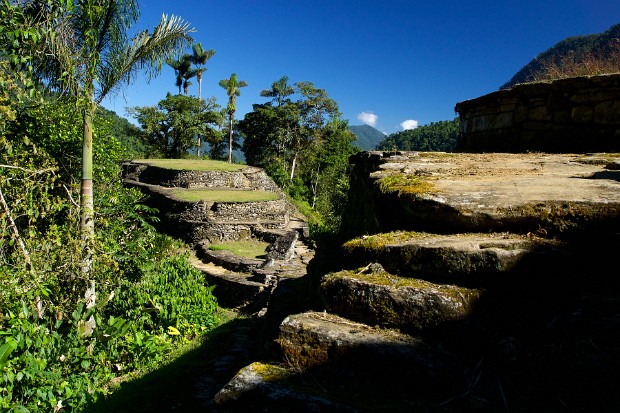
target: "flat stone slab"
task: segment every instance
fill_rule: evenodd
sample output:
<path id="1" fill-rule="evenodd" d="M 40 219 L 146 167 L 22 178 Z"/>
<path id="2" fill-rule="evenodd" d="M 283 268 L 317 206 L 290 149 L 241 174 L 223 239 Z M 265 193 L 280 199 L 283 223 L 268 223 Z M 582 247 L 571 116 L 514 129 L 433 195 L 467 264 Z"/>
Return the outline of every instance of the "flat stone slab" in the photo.
<path id="1" fill-rule="evenodd" d="M 438 232 L 468 232 L 507 231 L 523 233 L 539 230 L 556 233 L 567 231 L 586 231 L 594 227 L 620 226 L 620 173 L 616 166 L 620 158 L 620 154 L 582 155 L 529 153 L 523 154 L 492 153 L 488 154 L 417 152 L 375 152 L 358 153 L 351 161 L 355 166 L 359 188 L 353 186 L 352 191 L 368 188 L 370 182 L 374 182 L 377 191 L 384 195 L 374 200 L 376 210 L 371 217 L 362 217 L 366 222 L 352 220 L 349 224 L 354 232 L 355 226 L 368 227 L 368 219 L 379 219 L 379 232 L 386 232 L 392 229 L 411 229 Z M 358 197 L 358 203 L 369 201 Z"/>
<path id="2" fill-rule="evenodd" d="M 396 231 L 360 237 L 346 242 L 343 246 L 345 253 L 344 260 L 349 268 L 358 268 L 372 262 L 379 262 L 388 272 L 402 276 L 420 278 L 432 281 L 459 284 L 483 285 L 488 282 L 496 282 L 499 275 L 527 268 L 558 265 L 568 254 L 562 250 L 563 244 L 557 241 L 546 240 L 533 235 L 527 236 L 505 233 L 496 233 L 476 234 L 472 233 L 445 235 L 416 232 Z"/>
<path id="3" fill-rule="evenodd" d="M 446 387 L 458 378 L 463 376 L 463 371 L 455 357 L 429 345 L 422 340 L 393 330 L 373 328 L 365 324 L 354 322 L 332 314 L 317 312 L 308 312 L 288 316 L 281 324 L 277 341 L 290 365 L 303 369 L 330 364 L 340 365 L 352 370 L 366 371 L 374 367 L 382 370 L 384 374 L 397 380 L 407 377 L 413 381 L 427 382 L 431 380 Z"/>
<path id="4" fill-rule="evenodd" d="M 302 412 L 328 412 L 339 413 L 358 412 L 358 409 L 334 402 L 327 397 L 322 397 L 307 391 L 308 385 L 305 390 L 299 386 L 293 386 L 289 383 L 294 373 L 290 370 L 280 366 L 255 362 L 243 368 L 215 395 L 214 400 L 217 406 L 234 411 L 245 411 Z"/>
<path id="5" fill-rule="evenodd" d="M 473 308 L 483 295 L 482 290 L 459 287 L 453 285 L 435 284 L 422 280 L 395 276 L 385 271 L 380 265 L 375 264 L 359 270 L 337 272 L 326 275 L 321 281 L 320 292 L 326 304 L 327 311 L 349 319 L 371 325 L 398 329 L 406 333 L 416 333 L 427 328 L 466 319 L 472 314 Z"/>

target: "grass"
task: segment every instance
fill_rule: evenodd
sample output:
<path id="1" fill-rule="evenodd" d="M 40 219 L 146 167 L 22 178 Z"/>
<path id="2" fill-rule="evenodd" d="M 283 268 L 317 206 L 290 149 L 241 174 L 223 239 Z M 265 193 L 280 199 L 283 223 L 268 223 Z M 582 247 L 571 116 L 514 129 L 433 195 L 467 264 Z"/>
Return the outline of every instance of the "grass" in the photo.
<path id="1" fill-rule="evenodd" d="M 167 169 L 180 170 L 207 171 L 213 171 L 234 172 L 239 171 L 247 167 L 247 165 L 235 164 L 231 164 L 223 161 L 195 159 L 140 159 L 133 162 L 144 163 L 154 166 Z"/>
<path id="2" fill-rule="evenodd" d="M 195 202 L 202 201 L 225 202 L 236 202 L 240 203 L 247 202 L 257 202 L 277 200 L 280 196 L 276 193 L 267 191 L 241 190 L 221 190 L 199 189 L 188 189 L 176 188 L 170 191 L 174 197 L 186 201 Z"/>
<path id="3" fill-rule="evenodd" d="M 254 240 L 247 240 L 245 241 L 232 241 L 219 244 L 213 244 L 209 246 L 209 249 L 214 251 L 221 250 L 226 250 L 231 252 L 238 256 L 254 259 L 255 258 L 262 258 L 265 254 L 265 250 L 270 243 Z"/>
<path id="4" fill-rule="evenodd" d="M 396 192 L 400 194 L 420 195 L 432 191 L 434 188 L 433 184 L 426 179 L 422 177 L 400 174 L 393 175 L 389 175 L 382 178 L 377 181 L 380 190 L 385 193 L 392 192 Z"/>
<path id="5" fill-rule="evenodd" d="M 298 212 L 306 219 L 309 224 L 320 225 L 324 224 L 322 216 L 313 209 L 308 202 L 300 200 L 295 199 L 291 197 L 288 197 L 289 202 L 294 205 Z"/>

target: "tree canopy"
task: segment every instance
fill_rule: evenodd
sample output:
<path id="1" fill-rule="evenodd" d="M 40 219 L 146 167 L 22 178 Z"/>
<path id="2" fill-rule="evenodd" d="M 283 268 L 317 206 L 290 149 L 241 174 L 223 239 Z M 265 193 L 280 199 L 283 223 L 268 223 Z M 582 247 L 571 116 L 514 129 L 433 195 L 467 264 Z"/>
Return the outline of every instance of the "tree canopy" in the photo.
<path id="1" fill-rule="evenodd" d="M 349 129 L 346 121 L 341 120 L 337 104 L 324 89 L 317 88 L 310 82 L 299 82 L 292 85 L 288 85 L 288 77 L 284 76 L 272 84 L 271 89 L 264 89 L 259 95 L 273 99 L 265 103 L 253 105 L 253 111 L 246 114 L 243 120 L 239 121 L 238 128 L 244 138 L 243 149 L 248 163 L 264 167 L 274 180 L 294 198 L 306 202 L 321 213 L 329 225 L 338 225 L 340 200 L 344 197 L 349 184 L 346 172 L 349 156 L 355 152 L 352 142 L 355 138 Z"/>
<path id="2" fill-rule="evenodd" d="M 165 99 L 161 100 L 157 106 L 136 107 L 128 108 L 128 113 L 136 119 L 142 128 L 140 135 L 149 148 L 149 154 L 153 156 L 174 157 L 182 157 L 188 149 L 195 145 L 195 136 L 201 136 L 214 147 L 223 139 L 220 130 L 223 121 L 223 117 L 219 107 L 213 98 L 206 100 L 184 95 L 174 95 L 168 94 Z"/>
<path id="3" fill-rule="evenodd" d="M 430 124 L 392 134 L 386 137 L 376 148 L 380 150 L 395 150 L 418 151 L 439 151 L 448 152 L 453 151 L 456 146 L 459 133 L 459 119 L 457 118 L 451 121 L 430 122 Z"/>

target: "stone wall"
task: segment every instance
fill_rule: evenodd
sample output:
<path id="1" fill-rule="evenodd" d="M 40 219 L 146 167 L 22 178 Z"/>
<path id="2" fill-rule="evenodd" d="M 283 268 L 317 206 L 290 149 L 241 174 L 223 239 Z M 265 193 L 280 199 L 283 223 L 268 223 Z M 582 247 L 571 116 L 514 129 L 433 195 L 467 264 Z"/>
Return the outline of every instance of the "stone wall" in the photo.
<path id="1" fill-rule="evenodd" d="M 583 77 L 517 85 L 511 89 L 494 92 L 478 98 L 458 103 L 455 108 L 460 118 L 460 136 L 456 151 L 471 152 L 520 152 L 537 151 L 553 153 L 620 152 L 620 74 Z"/>
<path id="2" fill-rule="evenodd" d="M 246 167 L 240 171 L 235 172 L 215 171 L 206 171 L 174 170 L 152 166 L 144 163 L 132 162 L 128 162 L 123 165 L 123 179 L 168 187 L 176 187 L 197 189 L 198 188 L 225 188 L 262 190 L 280 193 L 280 189 L 277 186 L 268 176 L 263 169 L 254 167 Z"/>

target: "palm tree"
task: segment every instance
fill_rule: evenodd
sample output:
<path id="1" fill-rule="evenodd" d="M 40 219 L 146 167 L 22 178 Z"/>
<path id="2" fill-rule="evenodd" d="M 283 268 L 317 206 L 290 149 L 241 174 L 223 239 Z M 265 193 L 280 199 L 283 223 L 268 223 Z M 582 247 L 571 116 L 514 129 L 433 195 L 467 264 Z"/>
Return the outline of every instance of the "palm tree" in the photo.
<path id="1" fill-rule="evenodd" d="M 206 68 L 203 69 L 202 66 L 206 64 L 209 59 L 215 54 L 215 50 L 204 50 L 200 42 L 192 45 L 192 50 L 193 54 L 189 56 L 190 61 L 194 64 L 198 66 L 197 70 L 198 90 L 198 98 L 201 99 L 201 87 L 203 72 Z"/>
<path id="2" fill-rule="evenodd" d="M 94 237 L 93 174 L 93 116 L 96 108 L 108 94 L 117 90 L 134 80 L 139 72 L 144 71 L 151 78 L 159 73 L 164 63 L 176 52 L 192 42 L 190 35 L 195 29 L 178 17 L 163 15 L 159 23 L 152 31 L 142 30 L 129 39 L 128 34 L 131 26 L 139 19 L 139 9 L 137 0 L 75 0 L 71 2 L 53 2 L 53 6 L 41 9 L 46 13 L 39 21 L 43 28 L 55 35 L 37 43 L 42 50 L 37 55 L 39 60 L 34 61 L 35 72 L 49 87 L 76 99 L 83 118 L 82 178 L 81 189 L 80 226 L 84 244 L 82 263 L 82 274 L 87 282 L 89 298 L 86 303 L 93 305 L 95 285 L 92 275 L 92 260 Z M 37 2 L 32 2 L 33 7 L 38 7 Z"/>
<path id="3" fill-rule="evenodd" d="M 277 103 L 277 107 L 280 107 L 291 100 L 286 98 L 291 95 L 295 92 L 293 85 L 288 85 L 288 76 L 282 76 L 281 78 L 272 84 L 271 89 L 265 89 L 260 92 L 260 96 L 265 97 L 270 97 L 275 98 L 271 101 Z"/>
<path id="4" fill-rule="evenodd" d="M 237 76 L 236 73 L 232 73 L 229 79 L 224 79 L 219 81 L 219 85 L 226 90 L 229 100 L 227 109 L 229 116 L 229 147 L 228 162 L 232 164 L 233 129 L 233 123 L 236 110 L 236 97 L 240 95 L 240 88 L 248 85 L 244 80 L 237 80 Z"/>
<path id="5" fill-rule="evenodd" d="M 190 56 L 186 54 L 182 56 L 175 60 L 173 59 L 167 59 L 167 64 L 173 68 L 176 76 L 176 81 L 175 85 L 179 88 L 179 94 L 183 93 L 182 92 L 182 88 L 184 83 L 184 77 L 186 73 L 190 70 L 191 66 L 191 61 L 187 58 Z"/>
<path id="6" fill-rule="evenodd" d="M 198 70 L 196 69 L 189 69 L 189 70 L 185 72 L 182 76 L 182 82 L 184 93 L 187 97 L 189 89 L 189 88 L 192 84 L 193 83 L 189 80 L 197 76 Z"/>

